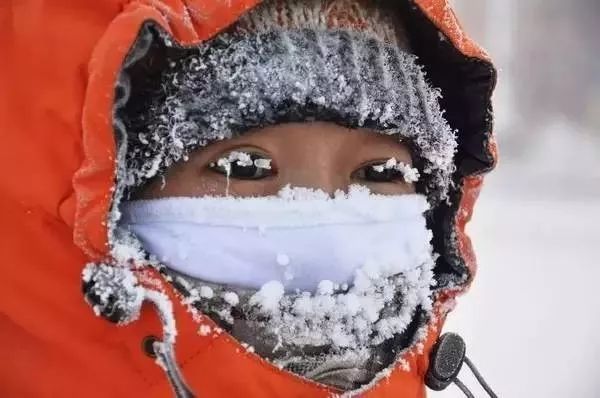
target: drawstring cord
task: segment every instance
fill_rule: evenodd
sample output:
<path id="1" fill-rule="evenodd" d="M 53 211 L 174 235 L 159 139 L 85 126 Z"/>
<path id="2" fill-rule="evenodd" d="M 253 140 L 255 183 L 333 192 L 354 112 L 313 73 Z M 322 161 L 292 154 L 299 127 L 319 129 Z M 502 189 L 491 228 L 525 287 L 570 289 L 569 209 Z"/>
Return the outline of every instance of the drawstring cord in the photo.
<path id="1" fill-rule="evenodd" d="M 151 303 L 157 311 L 163 328 L 163 341 L 157 340 L 152 343 L 152 349 L 156 355 L 156 362 L 163 369 L 172 388 L 176 398 L 192 398 L 196 396 L 187 385 L 176 361 L 174 346 L 176 334 L 175 320 L 173 314 L 172 304 L 165 294 L 139 285 L 134 273 L 128 268 L 102 264 L 96 264 L 90 263 L 84 268 L 82 276 L 83 282 L 83 292 L 86 300 L 92 307 L 95 313 L 102 316 L 112 322 L 120 324 L 126 324 L 134 321 L 139 318 L 142 305 L 146 301 Z"/>
<path id="2" fill-rule="evenodd" d="M 450 384 L 454 383 L 464 394 L 468 398 L 476 398 L 469 389 L 458 377 L 460 370 L 465 362 L 481 386 L 491 398 L 497 398 L 497 396 L 488 384 L 470 359 L 466 355 L 466 345 L 463 339 L 459 335 L 452 333 L 446 333 L 439 338 L 431 353 L 430 360 L 430 365 L 425 378 L 426 385 L 431 389 L 435 391 L 440 391 L 446 389 Z"/>
<path id="3" fill-rule="evenodd" d="M 472 372 L 477 380 L 481 386 L 491 398 L 497 398 L 497 396 L 490 387 L 483 377 L 469 358 L 465 356 L 464 361 Z M 468 398 L 475 398 L 475 397 L 465 384 L 457 377 L 456 377 L 453 382 L 465 395 Z"/>
<path id="4" fill-rule="evenodd" d="M 168 380 L 172 388 L 176 398 L 194 398 L 195 395 L 187 385 L 176 362 L 176 361 L 172 344 L 161 341 L 155 341 L 152 346 L 157 358 L 157 362 L 165 372 Z"/>
<path id="5" fill-rule="evenodd" d="M 475 398 L 473 394 L 471 392 L 460 380 L 461 379 L 456 378 L 454 381 L 454 384 L 464 393 L 467 398 Z"/>
<path id="6" fill-rule="evenodd" d="M 157 311 L 163 327 L 163 341 L 158 340 L 153 342 L 152 348 L 156 356 L 157 364 L 163 369 L 172 388 L 176 398 L 193 398 L 196 396 L 187 385 L 175 358 L 174 344 L 176 335 L 175 321 L 174 320 L 171 303 L 165 295 L 154 290 L 144 289 L 144 298 L 153 304 Z"/>
<path id="7" fill-rule="evenodd" d="M 464 361 L 467 365 L 481 386 L 491 398 L 497 398 L 497 396 L 486 381 L 473 363 L 469 358 L 465 356 Z"/>

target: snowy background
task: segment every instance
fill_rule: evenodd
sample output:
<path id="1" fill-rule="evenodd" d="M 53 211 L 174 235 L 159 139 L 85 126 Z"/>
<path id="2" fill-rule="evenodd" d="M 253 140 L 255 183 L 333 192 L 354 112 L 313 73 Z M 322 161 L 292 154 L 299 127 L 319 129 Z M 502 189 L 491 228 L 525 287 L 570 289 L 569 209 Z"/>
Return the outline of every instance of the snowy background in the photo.
<path id="1" fill-rule="evenodd" d="M 499 89 L 496 94 L 497 133 L 501 157 L 498 169 L 489 176 L 469 228 L 478 255 L 479 271 L 475 284 L 451 315 L 445 330 L 458 332 L 465 338 L 469 355 L 501 397 L 519 398 L 600 397 L 600 231 L 600 59 L 600 27 L 595 26 L 600 14 L 600 0 L 477 0 L 453 0 L 466 29 L 492 54 L 500 69 Z M 485 395 L 465 368 L 460 376 L 479 398 Z M 464 397 L 456 387 L 452 386 L 442 393 L 429 393 L 432 398 Z"/>

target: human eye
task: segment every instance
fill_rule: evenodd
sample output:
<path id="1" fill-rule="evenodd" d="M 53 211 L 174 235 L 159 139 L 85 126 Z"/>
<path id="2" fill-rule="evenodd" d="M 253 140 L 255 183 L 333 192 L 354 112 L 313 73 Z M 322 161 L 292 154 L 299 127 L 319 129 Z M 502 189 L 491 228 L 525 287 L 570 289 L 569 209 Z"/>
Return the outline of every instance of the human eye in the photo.
<path id="1" fill-rule="evenodd" d="M 222 174 L 230 178 L 245 180 L 259 180 L 271 176 L 275 173 L 272 168 L 272 159 L 267 155 L 255 150 L 239 150 L 239 149 L 223 153 L 219 158 L 214 161 L 209 163 L 208 168 L 212 171 Z"/>
<path id="2" fill-rule="evenodd" d="M 364 165 L 352 173 L 352 178 L 354 179 L 372 183 L 385 183 L 394 182 L 413 183 L 419 180 L 419 173 L 417 169 L 405 163 L 397 161 L 394 157 L 389 159 L 376 161 Z"/>

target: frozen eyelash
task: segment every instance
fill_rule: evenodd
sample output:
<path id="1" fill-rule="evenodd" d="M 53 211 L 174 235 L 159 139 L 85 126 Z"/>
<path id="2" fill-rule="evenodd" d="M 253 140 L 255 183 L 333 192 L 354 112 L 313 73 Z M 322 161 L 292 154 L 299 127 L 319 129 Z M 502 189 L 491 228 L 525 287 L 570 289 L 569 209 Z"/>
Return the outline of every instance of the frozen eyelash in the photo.
<path id="1" fill-rule="evenodd" d="M 420 176 L 419 171 L 415 168 L 403 162 L 395 160 L 397 158 L 389 158 L 385 163 L 371 166 L 375 172 L 383 172 L 384 170 L 393 169 L 401 172 L 406 183 L 413 183 L 418 181 Z"/>
<path id="2" fill-rule="evenodd" d="M 254 166 L 256 166 L 258 168 L 266 169 L 270 170 L 271 168 L 271 159 L 260 158 L 254 160 Z"/>
<path id="3" fill-rule="evenodd" d="M 232 151 L 225 157 L 219 158 L 216 163 L 217 166 L 222 167 L 227 171 L 231 168 L 231 163 L 234 163 L 239 166 L 246 167 L 254 165 L 257 168 L 270 170 L 272 160 L 265 158 L 260 158 L 252 160 L 251 154 L 246 152 L 238 151 Z M 215 165 L 215 163 L 211 163 L 211 167 Z"/>

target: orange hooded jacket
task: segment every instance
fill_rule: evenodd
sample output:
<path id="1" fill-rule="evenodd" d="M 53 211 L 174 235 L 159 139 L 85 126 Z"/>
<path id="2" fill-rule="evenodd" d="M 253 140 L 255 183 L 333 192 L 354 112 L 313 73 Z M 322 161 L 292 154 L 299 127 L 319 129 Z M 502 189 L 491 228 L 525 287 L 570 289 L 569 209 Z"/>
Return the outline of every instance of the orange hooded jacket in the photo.
<path id="1" fill-rule="evenodd" d="M 108 254 L 107 216 L 112 201 L 116 153 L 112 117 L 117 76 L 126 56 L 143 23 L 152 19 L 170 33 L 181 45 L 193 45 L 207 39 L 234 22 L 240 14 L 257 4 L 255 0 L 4 0 L 0 6 L 0 162 L 3 175 L 0 180 L 1 244 L 0 333 L 0 397 L 169 397 L 173 393 L 162 369 L 142 351 L 142 341 L 149 335 L 161 336 L 161 323 L 153 310 L 145 305 L 138 321 L 120 328 L 94 315 L 81 294 L 81 271 L 86 262 L 105 260 Z M 444 207 L 437 216 L 446 226 L 446 235 L 436 243 L 447 269 L 462 266 L 466 272 L 460 281 L 441 290 L 436 297 L 437 321 L 431 324 L 424 350 L 414 348 L 404 355 L 410 370 L 397 366 L 390 375 L 357 395 L 365 397 L 424 398 L 424 375 L 428 367 L 428 354 L 454 297 L 468 287 L 475 273 L 475 261 L 469 240 L 464 231 L 482 182 L 482 174 L 492 168 L 496 158 L 491 126 L 490 97 L 496 75 L 485 53 L 464 35 L 446 0 L 406 0 L 398 2 L 415 49 L 434 84 L 444 91 L 443 107 L 452 126 L 460 132 L 454 203 Z M 209 319 L 192 319 L 175 296 L 172 287 L 151 271 L 145 277 L 154 279 L 173 300 L 178 332 L 175 357 L 192 390 L 202 397 L 323 397 L 337 395 L 335 390 L 280 370 L 245 350 L 225 332 L 217 337 L 198 335 L 198 323 L 210 323 Z"/>

